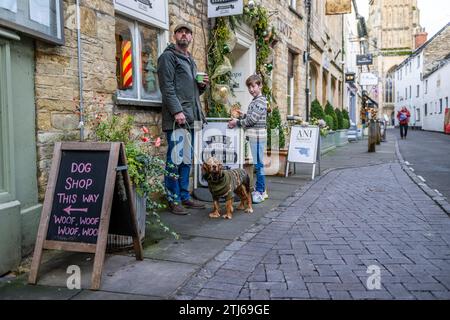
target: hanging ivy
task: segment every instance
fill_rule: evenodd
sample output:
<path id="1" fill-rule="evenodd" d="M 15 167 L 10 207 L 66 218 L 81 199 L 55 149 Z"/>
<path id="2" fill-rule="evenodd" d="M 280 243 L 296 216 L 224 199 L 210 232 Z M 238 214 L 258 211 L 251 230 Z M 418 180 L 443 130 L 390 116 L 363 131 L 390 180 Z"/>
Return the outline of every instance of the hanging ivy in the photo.
<path id="1" fill-rule="evenodd" d="M 208 73 L 210 76 L 210 90 L 208 98 L 207 116 L 212 117 L 229 117 L 231 108 L 229 99 L 233 92 L 233 82 L 231 76 L 231 53 L 236 42 L 235 30 L 238 24 L 245 23 L 249 25 L 254 31 L 254 35 L 256 43 L 256 71 L 261 77 L 263 81 L 262 93 L 267 97 L 269 112 L 273 98 L 270 79 L 273 66 L 273 51 L 272 47 L 275 42 L 275 28 L 269 26 L 269 18 L 267 9 L 259 5 L 245 5 L 243 15 L 216 18 L 215 26 L 210 31 L 208 49 Z"/>

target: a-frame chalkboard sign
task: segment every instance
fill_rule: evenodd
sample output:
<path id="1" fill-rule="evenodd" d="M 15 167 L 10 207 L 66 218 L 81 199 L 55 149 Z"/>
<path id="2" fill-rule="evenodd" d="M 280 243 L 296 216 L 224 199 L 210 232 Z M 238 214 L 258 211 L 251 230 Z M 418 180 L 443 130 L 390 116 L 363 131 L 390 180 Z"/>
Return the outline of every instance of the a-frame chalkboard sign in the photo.
<path id="1" fill-rule="evenodd" d="M 135 254 L 138 260 L 142 260 L 142 245 L 140 240 L 135 211 L 135 207 L 123 144 L 118 142 L 107 143 L 81 142 L 57 142 L 55 145 L 51 169 L 45 196 L 29 279 L 29 284 L 36 284 L 37 278 L 42 256 L 43 249 L 52 249 L 68 251 L 93 253 L 95 254 L 91 285 L 91 289 L 98 290 L 100 286 L 101 276 L 106 249 L 108 232 L 111 228 L 111 221 L 121 221 L 120 225 L 114 224 L 114 233 L 133 237 Z M 112 208 L 114 202 L 117 207 L 121 209 Z"/>

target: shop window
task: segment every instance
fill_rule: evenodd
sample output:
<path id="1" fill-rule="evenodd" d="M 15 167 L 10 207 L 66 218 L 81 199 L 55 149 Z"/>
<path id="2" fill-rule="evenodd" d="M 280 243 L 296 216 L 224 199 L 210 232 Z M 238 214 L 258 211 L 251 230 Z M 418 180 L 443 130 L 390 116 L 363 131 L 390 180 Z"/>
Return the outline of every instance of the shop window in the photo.
<path id="1" fill-rule="evenodd" d="M 161 29 L 141 24 L 136 21 L 129 20 L 121 17 L 116 17 L 115 35 L 116 45 L 116 76 L 118 88 L 117 95 L 118 103 L 151 105 L 152 103 L 161 104 L 161 97 L 157 75 L 157 59 L 159 55 Z"/>
<path id="2" fill-rule="evenodd" d="M 443 99 L 440 99 L 439 102 L 439 114 L 442 114 L 443 110 Z"/>
<path id="3" fill-rule="evenodd" d="M 427 116 L 428 112 L 427 104 L 425 104 L 424 107 L 424 116 Z"/>
<path id="4" fill-rule="evenodd" d="M 421 121 L 420 117 L 421 119 L 420 112 L 420 108 L 417 108 L 416 111 L 416 121 L 419 121 L 417 122 Z"/>

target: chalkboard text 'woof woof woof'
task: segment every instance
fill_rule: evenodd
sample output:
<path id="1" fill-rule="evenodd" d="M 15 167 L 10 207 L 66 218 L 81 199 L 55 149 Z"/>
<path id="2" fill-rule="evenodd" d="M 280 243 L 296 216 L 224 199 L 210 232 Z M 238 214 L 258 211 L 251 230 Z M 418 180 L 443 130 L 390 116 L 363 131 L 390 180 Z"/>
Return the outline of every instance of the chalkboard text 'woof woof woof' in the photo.
<path id="1" fill-rule="evenodd" d="M 108 157 L 108 152 L 88 152 L 64 151 L 62 154 L 59 173 L 57 179 L 47 235 L 48 240 L 79 242 L 90 243 L 96 243 L 99 229 L 102 204 L 107 169 Z"/>

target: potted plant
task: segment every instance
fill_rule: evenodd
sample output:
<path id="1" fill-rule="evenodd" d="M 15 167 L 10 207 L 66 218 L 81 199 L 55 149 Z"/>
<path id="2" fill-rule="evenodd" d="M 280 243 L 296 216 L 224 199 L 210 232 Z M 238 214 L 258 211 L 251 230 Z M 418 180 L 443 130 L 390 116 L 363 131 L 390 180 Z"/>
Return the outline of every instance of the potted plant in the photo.
<path id="1" fill-rule="evenodd" d="M 161 143 L 161 138 L 156 136 L 151 136 L 149 130 L 144 126 L 141 128 L 139 133 L 133 133 L 134 123 L 134 117 L 130 115 L 119 115 L 115 114 L 107 116 L 101 114 L 96 116 L 92 128 L 91 138 L 96 141 L 103 142 L 124 142 L 129 176 L 132 183 L 135 200 L 138 225 L 141 235 L 141 241 L 144 241 L 146 225 L 156 225 L 165 232 L 169 232 L 177 239 L 178 235 L 161 222 L 158 211 L 166 206 L 161 198 L 165 195 L 165 189 L 163 184 L 162 177 L 166 174 L 165 167 L 165 161 L 157 156 L 152 154 L 152 149 L 158 148 Z M 108 242 L 110 249 L 127 247 L 132 245 L 132 237 L 113 235 L 108 235 Z"/>
<path id="2" fill-rule="evenodd" d="M 348 143 L 347 132 L 348 125 L 347 127 L 344 127 L 344 118 L 343 114 L 339 108 L 336 108 L 335 111 L 336 117 L 338 121 L 338 126 L 337 130 L 339 138 L 338 143 L 337 141 L 337 146 L 342 146 Z"/>
<path id="3" fill-rule="evenodd" d="M 265 175 L 279 175 L 284 176 L 287 163 L 288 150 L 286 146 L 286 135 L 289 131 L 287 126 L 282 124 L 279 108 L 276 107 L 271 110 L 267 117 L 267 147 L 266 154 Z"/>

